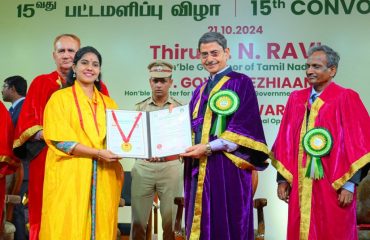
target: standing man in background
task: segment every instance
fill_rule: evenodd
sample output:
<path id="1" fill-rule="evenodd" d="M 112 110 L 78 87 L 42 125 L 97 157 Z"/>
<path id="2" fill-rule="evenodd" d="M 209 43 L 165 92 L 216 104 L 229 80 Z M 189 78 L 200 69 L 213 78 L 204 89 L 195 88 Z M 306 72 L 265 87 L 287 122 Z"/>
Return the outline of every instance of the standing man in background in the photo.
<path id="1" fill-rule="evenodd" d="M 18 119 L 20 111 L 23 105 L 27 90 L 27 81 L 23 77 L 19 76 L 12 76 L 5 79 L 4 82 L 2 93 L 3 100 L 6 102 L 11 102 L 12 106 L 8 109 L 11 115 L 12 121 L 14 126 L 16 126 Z M 14 206 L 12 221 L 16 229 L 14 237 L 15 240 L 20 240 L 27 239 L 28 235 L 26 229 L 26 224 L 27 222 L 25 214 L 27 207 L 20 203 Z M 22 198 L 28 190 L 29 170 L 29 161 L 22 161 L 23 171 L 23 177 L 19 195 Z M 14 175 L 7 175 L 7 185 L 14 182 Z"/>
<path id="2" fill-rule="evenodd" d="M 23 77 L 19 76 L 12 76 L 5 79 L 4 82 L 2 93 L 3 101 L 7 102 L 11 102 L 12 105 L 9 110 L 12 120 L 14 126 L 16 125 L 19 115 L 21 109 L 26 95 L 27 89 L 27 82 Z"/>
<path id="3" fill-rule="evenodd" d="M 247 240 L 254 239 L 253 218 L 253 203 L 252 170 L 264 170 L 267 166 L 268 150 L 265 139 L 261 120 L 259 112 L 257 99 L 251 79 L 246 75 L 232 71 L 231 67 L 227 65 L 231 50 L 227 46 L 227 41 L 222 34 L 215 32 L 207 32 L 199 39 L 198 48 L 202 64 L 210 75 L 209 80 L 197 87 L 190 102 L 190 112 L 192 116 L 192 129 L 195 135 L 194 146 L 188 148 L 182 156 L 186 157 L 185 162 L 185 223 L 187 238 L 194 239 L 211 240 L 215 239 L 232 240 L 242 239 Z"/>
<path id="4" fill-rule="evenodd" d="M 364 166 L 370 162 L 370 118 L 359 96 L 355 91 L 341 87 L 332 80 L 336 75 L 340 57 L 337 52 L 326 45 L 312 47 L 308 52 L 306 75 L 312 87 L 290 93 L 278 134 L 271 152 L 272 163 L 279 173 L 277 194 L 279 198 L 289 203 L 287 240 L 311 240 L 330 239 L 357 240 L 356 211 L 356 195 L 355 186 L 360 180 L 360 173 Z"/>
<path id="5" fill-rule="evenodd" d="M 143 160 L 144 159 L 137 159 L 132 170 L 132 192 L 131 196 L 132 206 L 132 210 L 131 239 L 136 240 L 144 240 L 146 235 L 152 233 L 146 233 L 146 229 L 150 213 L 153 203 L 154 194 L 157 193 L 160 201 L 160 210 L 162 219 L 163 237 L 164 240 L 170 240 L 174 239 L 173 230 L 176 212 L 176 206 L 173 199 L 182 195 L 182 176 L 183 168 L 178 156 L 169 156 L 160 159 L 156 158 Z M 172 77 L 172 72 L 173 66 L 167 62 L 158 60 L 149 64 L 148 68 L 150 77 L 150 84 L 152 91 L 152 96 L 137 104 L 136 111 L 152 111 L 165 109 L 182 105 L 168 94 L 173 82 Z"/>

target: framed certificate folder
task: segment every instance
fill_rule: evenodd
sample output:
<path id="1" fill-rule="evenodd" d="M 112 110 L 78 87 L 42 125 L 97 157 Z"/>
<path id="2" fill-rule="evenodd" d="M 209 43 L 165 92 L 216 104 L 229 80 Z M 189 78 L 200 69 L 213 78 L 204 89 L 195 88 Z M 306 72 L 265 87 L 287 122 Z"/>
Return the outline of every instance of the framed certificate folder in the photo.
<path id="1" fill-rule="evenodd" d="M 157 111 L 147 112 L 123 110 L 107 110 L 107 149 L 122 157 L 139 158 L 163 157 L 184 153 L 186 148 L 192 145 L 191 129 L 189 105 L 174 108 L 171 112 L 167 109 Z"/>

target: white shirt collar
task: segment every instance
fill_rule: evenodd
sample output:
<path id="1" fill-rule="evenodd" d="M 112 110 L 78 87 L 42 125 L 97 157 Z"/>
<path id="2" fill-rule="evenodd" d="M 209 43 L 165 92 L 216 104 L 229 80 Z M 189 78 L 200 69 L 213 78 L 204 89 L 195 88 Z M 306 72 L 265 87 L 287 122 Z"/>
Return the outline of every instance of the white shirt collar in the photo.
<path id="1" fill-rule="evenodd" d="M 22 97 L 18 99 L 14 102 L 13 103 L 12 105 L 13 109 L 15 108 L 18 103 L 19 105 L 19 101 L 20 102 L 24 99 L 26 98 L 24 97 Z"/>
<path id="2" fill-rule="evenodd" d="M 228 64 L 227 66 L 215 74 L 214 75 L 210 75 L 209 79 L 212 81 L 213 79 L 214 81 L 215 76 L 223 72 L 229 68 Z"/>

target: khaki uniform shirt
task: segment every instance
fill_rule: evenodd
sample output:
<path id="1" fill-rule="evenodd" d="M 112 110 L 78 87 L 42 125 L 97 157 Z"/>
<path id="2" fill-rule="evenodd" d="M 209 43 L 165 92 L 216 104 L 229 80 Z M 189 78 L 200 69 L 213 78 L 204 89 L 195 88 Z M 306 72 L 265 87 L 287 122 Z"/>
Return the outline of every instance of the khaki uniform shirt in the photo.
<path id="1" fill-rule="evenodd" d="M 152 97 L 150 97 L 136 104 L 136 110 L 139 111 L 153 111 L 165 109 L 168 109 L 171 104 L 175 105 L 173 106 L 175 107 L 183 105 L 178 101 L 170 96 L 169 96 L 166 103 L 162 106 L 157 106 Z"/>
<path id="2" fill-rule="evenodd" d="M 178 101 L 170 96 L 169 96 L 166 103 L 162 106 L 158 106 L 155 102 L 152 97 L 150 97 L 136 104 L 136 111 L 149 111 L 147 112 L 153 111 L 165 109 L 168 109 L 172 103 L 174 106 L 175 107 L 183 105 Z"/>

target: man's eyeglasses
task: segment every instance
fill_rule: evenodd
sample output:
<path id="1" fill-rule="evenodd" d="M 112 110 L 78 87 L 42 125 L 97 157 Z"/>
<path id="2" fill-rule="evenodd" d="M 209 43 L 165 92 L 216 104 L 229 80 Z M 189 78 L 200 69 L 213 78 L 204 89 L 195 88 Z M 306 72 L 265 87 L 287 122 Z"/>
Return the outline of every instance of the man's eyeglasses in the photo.
<path id="1" fill-rule="evenodd" d="M 2 86 L 2 89 L 9 88 L 9 85 L 5 84 Z"/>
<path id="2" fill-rule="evenodd" d="M 220 56 L 222 52 L 223 51 L 216 50 L 214 50 L 210 52 L 201 52 L 200 55 L 202 59 L 205 59 L 209 57 L 210 56 L 215 58 Z"/>

